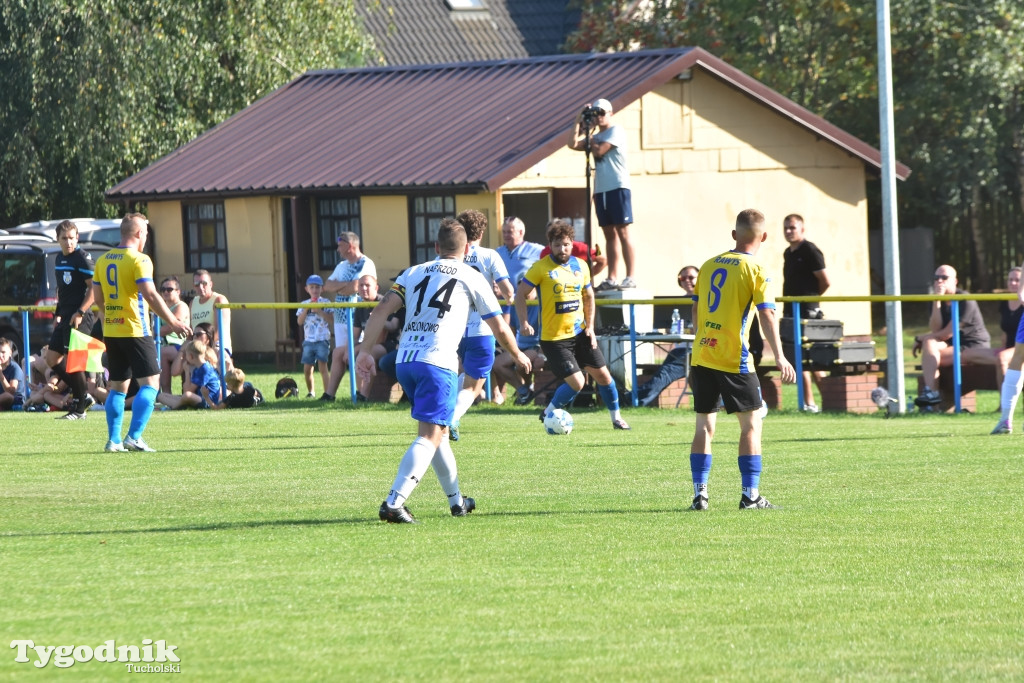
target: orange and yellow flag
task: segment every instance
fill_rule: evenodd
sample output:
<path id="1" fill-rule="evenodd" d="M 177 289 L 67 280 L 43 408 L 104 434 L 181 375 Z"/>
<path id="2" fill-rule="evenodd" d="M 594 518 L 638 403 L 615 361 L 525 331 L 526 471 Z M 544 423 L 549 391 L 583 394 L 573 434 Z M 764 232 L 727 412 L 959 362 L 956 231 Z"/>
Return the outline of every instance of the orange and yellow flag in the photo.
<path id="1" fill-rule="evenodd" d="M 93 338 L 80 332 L 76 329 L 72 329 L 70 339 L 66 365 L 68 373 L 81 371 L 94 372 L 103 372 L 102 355 L 105 350 L 105 344 L 101 341 Z"/>

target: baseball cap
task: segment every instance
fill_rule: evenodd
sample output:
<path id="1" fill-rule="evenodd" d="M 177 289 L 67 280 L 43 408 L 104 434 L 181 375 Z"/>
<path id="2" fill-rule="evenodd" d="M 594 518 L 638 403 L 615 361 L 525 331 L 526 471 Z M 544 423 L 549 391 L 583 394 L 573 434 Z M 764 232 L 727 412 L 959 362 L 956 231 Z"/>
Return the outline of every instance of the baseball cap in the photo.
<path id="1" fill-rule="evenodd" d="M 318 275 L 314 274 L 307 277 L 306 285 L 323 285 L 323 279 Z"/>
<path id="2" fill-rule="evenodd" d="M 612 112 L 613 110 L 611 103 L 606 99 L 601 98 L 594 101 L 592 107 L 603 110 L 607 112 Z"/>

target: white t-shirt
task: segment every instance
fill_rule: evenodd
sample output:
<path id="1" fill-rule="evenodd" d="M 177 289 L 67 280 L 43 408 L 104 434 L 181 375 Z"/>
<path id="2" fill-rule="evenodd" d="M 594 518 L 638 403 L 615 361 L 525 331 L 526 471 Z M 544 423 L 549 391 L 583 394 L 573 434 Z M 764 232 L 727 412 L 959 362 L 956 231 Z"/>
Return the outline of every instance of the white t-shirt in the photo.
<path id="1" fill-rule="evenodd" d="M 457 349 L 465 331 L 470 312 L 475 311 L 485 320 L 501 313 L 497 299 L 483 275 L 466 263 L 453 259 L 445 259 L 428 262 L 406 269 L 398 278 L 391 291 L 402 297 L 406 308 L 405 324 L 399 345 L 397 363 L 423 362 L 458 373 Z"/>
<path id="2" fill-rule="evenodd" d="M 310 310 L 306 318 L 303 326 L 304 330 L 304 341 L 314 342 L 327 341 L 329 342 L 331 338 L 331 331 L 327 324 L 322 317 Z M 329 303 L 329 300 L 323 297 L 319 297 L 315 303 Z M 296 312 L 297 318 L 305 309 L 300 307 Z M 312 299 L 307 299 L 300 303 L 306 304 L 313 303 Z"/>
<path id="3" fill-rule="evenodd" d="M 371 275 L 377 278 L 377 273 L 374 262 L 365 255 L 353 263 L 344 260 L 338 264 L 327 280 L 345 282 L 356 280 L 365 275 Z M 352 309 L 332 309 L 334 316 L 335 345 L 347 345 L 347 311 Z M 333 300 L 337 302 L 357 302 L 360 298 L 356 295 L 343 295 L 337 294 Z"/>
<path id="4" fill-rule="evenodd" d="M 613 125 L 604 131 L 600 131 L 592 136 L 592 140 L 596 142 L 607 142 L 613 146 L 602 158 L 595 160 L 595 169 L 594 194 L 622 188 L 629 188 L 629 171 L 627 165 L 627 133 L 621 126 Z"/>
<path id="5" fill-rule="evenodd" d="M 470 247 L 469 252 L 466 256 L 464 262 L 482 274 L 491 286 L 493 291 L 493 285 L 502 280 L 509 280 L 509 275 L 503 260 L 495 250 L 474 245 Z M 476 311 L 472 311 L 467 322 L 466 337 L 493 336 L 491 329 Z"/>

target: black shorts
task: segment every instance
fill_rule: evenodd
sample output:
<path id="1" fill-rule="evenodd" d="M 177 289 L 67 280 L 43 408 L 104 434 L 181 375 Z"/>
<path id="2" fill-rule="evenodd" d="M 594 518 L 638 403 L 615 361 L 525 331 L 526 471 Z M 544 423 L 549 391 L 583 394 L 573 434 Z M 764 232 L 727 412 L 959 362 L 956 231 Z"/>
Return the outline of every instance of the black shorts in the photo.
<path id="1" fill-rule="evenodd" d="M 604 367 L 606 363 L 600 348 L 592 346 L 589 338 L 585 331 L 572 338 L 551 341 L 541 340 L 540 347 L 546 359 L 545 367 L 560 379 L 564 379 L 587 367 L 598 368 Z"/>
<path id="2" fill-rule="evenodd" d="M 756 373 L 731 373 L 700 366 L 692 366 L 690 377 L 695 413 L 717 413 L 720 397 L 728 414 L 751 411 L 762 407 L 762 398 L 760 384 Z"/>
<path id="3" fill-rule="evenodd" d="M 49 340 L 48 345 L 49 349 L 65 356 L 69 350 L 70 332 L 71 328 L 69 319 L 61 321 L 54 329 Z M 94 314 L 90 311 L 83 316 L 82 321 L 77 329 L 84 334 L 91 335 L 95 319 Z"/>
<path id="4" fill-rule="evenodd" d="M 147 377 L 159 375 L 160 371 L 157 361 L 155 343 L 153 337 L 109 337 L 104 339 L 107 351 L 109 375 L 110 382 L 122 381 L 134 378 L 138 380 Z"/>

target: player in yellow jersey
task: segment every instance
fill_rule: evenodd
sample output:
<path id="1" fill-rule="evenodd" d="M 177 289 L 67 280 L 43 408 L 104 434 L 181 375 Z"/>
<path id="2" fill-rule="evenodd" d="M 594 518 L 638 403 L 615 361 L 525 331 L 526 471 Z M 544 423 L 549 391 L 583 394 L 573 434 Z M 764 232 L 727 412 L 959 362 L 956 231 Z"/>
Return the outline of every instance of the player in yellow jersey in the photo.
<path id="1" fill-rule="evenodd" d="M 120 228 L 120 243 L 97 260 L 94 273 L 94 295 L 102 315 L 104 340 L 107 348 L 110 389 L 105 404 L 109 437 L 104 451 L 111 452 L 137 451 L 154 452 L 141 437 L 151 415 L 158 392 L 159 372 L 154 339 L 148 316 L 150 305 L 172 332 L 187 336 L 192 333 L 191 328 L 177 319 L 169 309 L 154 285 L 152 260 L 142 252 L 148 237 L 148 220 L 140 213 L 128 213 L 122 221 Z M 133 400 L 131 421 L 127 436 L 122 441 L 121 432 L 127 387 L 134 376 L 140 387 Z"/>
<path id="2" fill-rule="evenodd" d="M 589 269 L 585 261 L 572 255 L 574 228 L 563 220 L 555 219 L 548 224 L 547 233 L 551 254 L 533 264 L 523 277 L 517 289 L 515 303 L 522 336 L 532 336 L 534 331 L 527 318 L 527 297 L 536 288 L 541 309 L 541 348 L 547 359 L 546 365 L 551 372 L 564 381 L 555 391 L 548 406 L 541 415 L 541 420 L 553 410 L 570 404 L 584 386 L 584 370 L 596 381 L 601 399 L 609 409 L 614 429 L 629 430 L 629 425 L 622 419 L 619 409 L 618 392 L 599 348 L 593 327 L 595 304 Z"/>
<path id="3" fill-rule="evenodd" d="M 776 322 L 774 302 L 769 293 L 770 279 L 754 257 L 767 237 L 764 215 L 749 208 L 738 215 L 734 232 L 735 248 L 707 261 L 701 266 L 695 291 L 693 311 L 695 336 L 691 375 L 694 405 L 697 417 L 690 457 L 694 494 L 691 510 L 706 510 L 708 506 L 707 483 L 712 461 L 711 448 L 720 398 L 729 414 L 736 413 L 741 427 L 738 461 L 742 483 L 741 509 L 774 508 L 758 491 L 761 468 L 761 418 L 758 412 L 762 404 L 760 386 L 746 342 L 753 313 L 756 308 L 762 334 L 769 343 L 784 382 L 793 383 L 796 377 L 794 369 L 784 356 Z"/>

